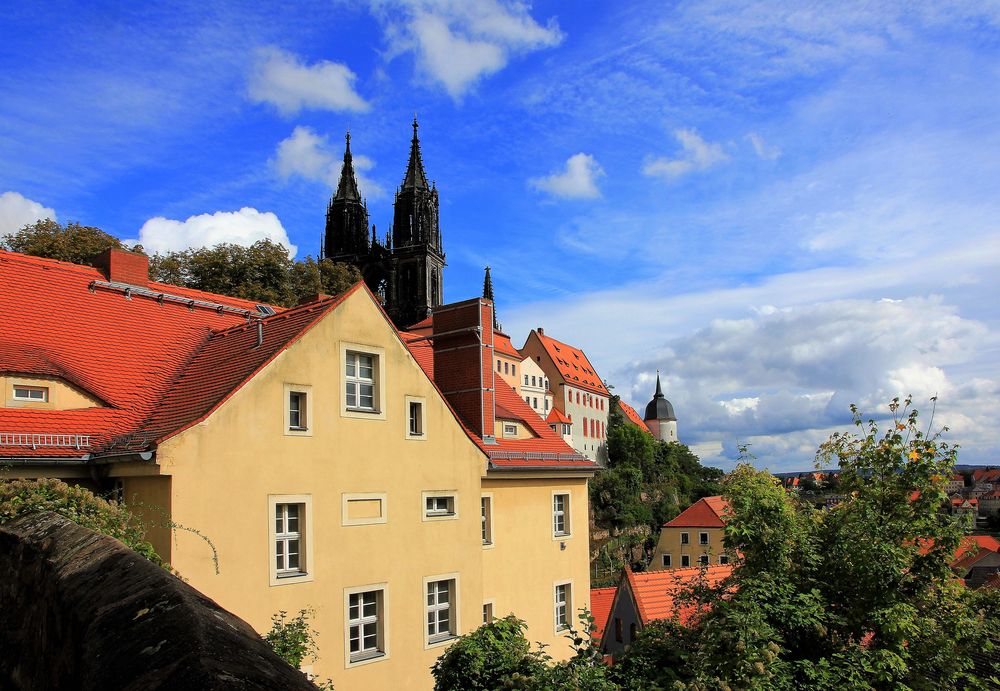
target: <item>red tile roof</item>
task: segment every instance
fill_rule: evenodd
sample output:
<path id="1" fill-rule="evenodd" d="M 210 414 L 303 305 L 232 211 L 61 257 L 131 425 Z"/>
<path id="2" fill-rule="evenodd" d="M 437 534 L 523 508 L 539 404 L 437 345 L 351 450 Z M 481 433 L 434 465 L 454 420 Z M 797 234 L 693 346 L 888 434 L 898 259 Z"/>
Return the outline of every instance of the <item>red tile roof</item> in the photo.
<path id="1" fill-rule="evenodd" d="M 544 422 L 536 412 L 499 376 L 494 376 L 495 399 L 497 415 L 503 414 L 504 419 L 520 421 L 535 436 L 527 439 L 511 439 L 497 438 L 495 443 L 487 443 L 472 431 L 456 413 L 455 416 L 471 439 L 486 453 L 492 467 L 500 469 L 536 469 L 596 470 L 599 466 L 593 461 L 578 453 Z M 430 340 L 409 341 L 406 333 L 401 331 L 401 336 L 420 366 L 432 381 L 434 380 L 434 361 L 433 348 Z"/>
<path id="2" fill-rule="evenodd" d="M 557 423 L 572 424 L 572 420 L 571 417 L 566 415 L 561 411 L 556 408 L 552 408 L 546 419 L 546 423 L 552 424 Z"/>
<path id="3" fill-rule="evenodd" d="M 606 587 L 604 588 L 592 588 L 590 591 L 590 608 L 594 621 L 595 630 L 592 636 L 596 642 L 601 640 L 609 618 L 617 589 L 616 587 Z"/>
<path id="4" fill-rule="evenodd" d="M 582 350 L 535 331 L 546 352 L 555 364 L 560 374 L 570 385 L 608 397 L 609 393 L 584 352 Z"/>
<path id="5" fill-rule="evenodd" d="M 695 567 L 635 573 L 626 568 L 626 579 L 638 608 L 640 619 L 643 624 L 656 620 L 672 618 L 676 616 L 681 624 L 687 624 L 702 611 L 689 602 L 678 602 L 677 597 L 684 589 L 692 585 L 704 574 L 704 584 L 708 586 L 716 586 L 731 575 L 733 566 L 729 565 L 714 565 L 703 568 Z"/>
<path id="6" fill-rule="evenodd" d="M 1000 469 L 984 469 L 980 468 L 973 471 L 973 479 L 975 484 L 982 482 L 1000 482 Z"/>
<path id="7" fill-rule="evenodd" d="M 619 406 L 628 421 L 639 428 L 643 431 L 652 436 L 642 419 L 634 408 L 619 398 Z"/>
<path id="8" fill-rule="evenodd" d="M 18 318 L 7 321 L 0 342 L 0 370 L 59 377 L 95 396 L 106 406 L 67 410 L 0 408 L 0 458 L 76 457 L 142 450 L 203 418 L 281 349 L 287 346 L 340 300 L 311 303 L 262 318 L 264 343 L 256 348 L 256 326 L 247 327 L 247 321 L 261 317 L 253 302 L 155 282 L 131 294 L 92 283 L 106 281 L 103 273 L 91 267 L 0 251 L 0 311 Z M 170 295 L 216 305 L 182 303 L 169 299 Z M 66 435 L 79 435 L 72 439 L 83 444 L 66 443 Z"/>
<path id="9" fill-rule="evenodd" d="M 673 519 L 665 523 L 663 527 L 692 527 L 721 528 L 725 526 L 724 514 L 728 511 L 728 503 L 722 496 L 713 496 L 700 499 L 686 509 Z"/>
<path id="10" fill-rule="evenodd" d="M 520 361 L 525 359 L 513 346 L 509 336 L 500 332 L 494 332 L 494 351 L 498 353 Z"/>
<path id="11" fill-rule="evenodd" d="M 954 559 L 952 566 L 958 567 L 960 563 L 972 557 L 976 557 L 981 553 L 986 554 L 993 552 L 1000 553 L 1000 541 L 993 537 L 988 535 L 971 535 L 963 538 L 961 543 L 954 553 Z"/>

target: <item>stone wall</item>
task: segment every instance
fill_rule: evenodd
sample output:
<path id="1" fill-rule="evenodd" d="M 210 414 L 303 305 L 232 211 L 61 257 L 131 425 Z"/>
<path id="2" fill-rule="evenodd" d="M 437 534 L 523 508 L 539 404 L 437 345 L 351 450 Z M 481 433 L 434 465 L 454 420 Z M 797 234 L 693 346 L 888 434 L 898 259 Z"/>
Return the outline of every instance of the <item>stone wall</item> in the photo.
<path id="1" fill-rule="evenodd" d="M 149 562 L 115 540 L 90 531 L 52 513 L 28 515 L 0 527 L 0 689 L 95 689 L 149 690 L 254 689 L 316 689 L 302 675 L 278 658 L 249 625 L 171 574 Z"/>

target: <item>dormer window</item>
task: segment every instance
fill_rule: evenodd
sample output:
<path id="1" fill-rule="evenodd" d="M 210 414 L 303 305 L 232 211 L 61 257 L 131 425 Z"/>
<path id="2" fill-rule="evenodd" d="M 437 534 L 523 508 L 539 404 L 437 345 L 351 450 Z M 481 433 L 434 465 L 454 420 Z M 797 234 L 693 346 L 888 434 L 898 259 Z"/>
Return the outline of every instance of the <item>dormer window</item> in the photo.
<path id="1" fill-rule="evenodd" d="M 15 385 L 13 388 L 13 399 L 18 401 L 43 402 L 48 402 L 48 387 Z"/>

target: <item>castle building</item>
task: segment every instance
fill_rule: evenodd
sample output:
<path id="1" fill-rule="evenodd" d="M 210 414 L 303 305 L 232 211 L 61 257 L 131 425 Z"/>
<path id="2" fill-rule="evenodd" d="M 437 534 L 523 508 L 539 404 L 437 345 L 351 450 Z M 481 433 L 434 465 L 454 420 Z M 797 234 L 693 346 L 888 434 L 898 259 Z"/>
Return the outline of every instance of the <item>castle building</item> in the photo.
<path id="1" fill-rule="evenodd" d="M 646 406 L 643 422 L 656 439 L 663 441 L 672 442 L 678 441 L 677 428 L 677 419 L 671 402 L 667 400 L 662 392 L 659 374 L 657 372 L 656 390 L 653 398 Z"/>
<path id="2" fill-rule="evenodd" d="M 367 205 L 358 188 L 350 145 L 350 134 L 347 133 L 343 167 L 337 189 L 328 205 L 321 254 L 323 258 L 354 265 L 360 270 L 369 289 L 379 298 L 397 328 L 404 328 L 427 318 L 433 308 L 442 304 L 445 259 L 439 222 L 439 198 L 435 183 L 429 184 L 424 170 L 417 131 L 418 123 L 414 117 L 410 154 L 403 180 L 395 195 L 392 230 L 380 241 L 374 226 L 370 225 Z"/>

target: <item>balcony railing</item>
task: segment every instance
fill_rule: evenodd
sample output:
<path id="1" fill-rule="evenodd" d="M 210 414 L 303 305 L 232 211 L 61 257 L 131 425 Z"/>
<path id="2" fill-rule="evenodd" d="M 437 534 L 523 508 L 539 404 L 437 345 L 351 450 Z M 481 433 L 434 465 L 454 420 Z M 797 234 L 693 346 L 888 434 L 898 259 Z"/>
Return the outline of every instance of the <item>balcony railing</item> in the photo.
<path id="1" fill-rule="evenodd" d="M 90 447 L 90 436 L 79 434 L 41 434 L 19 433 L 0 433 L 0 447 L 24 447 L 33 449 L 42 448 L 64 448 L 81 449 Z"/>

